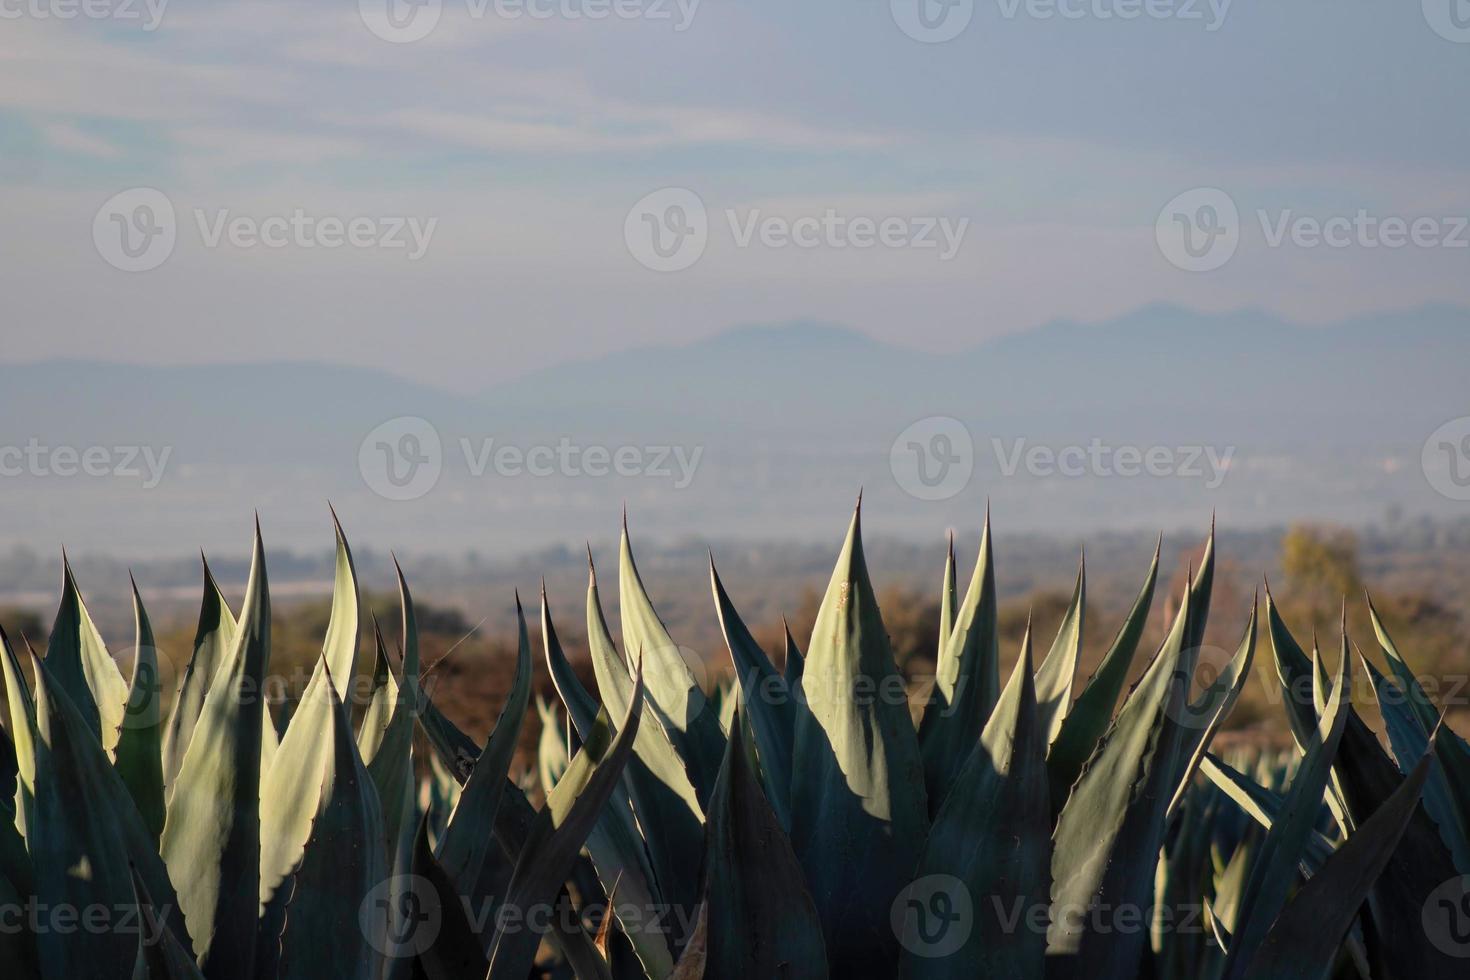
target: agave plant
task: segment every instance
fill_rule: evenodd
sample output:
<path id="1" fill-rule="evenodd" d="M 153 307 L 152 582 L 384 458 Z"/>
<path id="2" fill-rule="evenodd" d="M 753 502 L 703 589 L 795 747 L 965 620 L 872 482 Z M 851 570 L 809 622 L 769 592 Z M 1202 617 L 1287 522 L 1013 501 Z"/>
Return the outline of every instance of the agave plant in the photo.
<path id="1" fill-rule="evenodd" d="M 543 588 L 539 637 L 559 705 L 537 697 L 539 810 L 509 770 L 532 697 L 532 644 L 519 600 L 516 668 L 505 706 L 483 747 L 445 718 L 422 683 L 414 603 L 401 570 L 399 656 L 376 634 L 370 696 L 357 725 L 343 700 L 359 664 L 360 586 L 340 525 L 331 618 L 318 662 L 297 708 L 283 725 L 263 696 L 271 659 L 269 590 L 260 527 L 238 619 L 206 568 L 193 654 L 165 716 L 151 626 L 135 587 L 137 650 L 126 680 L 94 627 L 70 569 L 44 658 L 0 632 L 8 720 L 0 750 L 0 834 L 0 960 L 10 978 L 517 978 L 1013 977 L 1416 978 L 1461 976 L 1470 946 L 1470 745 L 1448 728 L 1372 610 L 1387 673 L 1357 654 L 1378 696 L 1389 752 L 1352 706 L 1353 659 L 1344 630 L 1334 669 L 1296 644 L 1267 593 L 1265 631 L 1296 750 L 1283 757 L 1211 750 L 1250 673 L 1258 629 L 1253 601 L 1237 649 L 1210 684 L 1196 683 L 1214 572 L 1213 531 L 1158 650 L 1137 662 L 1158 579 L 1159 553 L 1092 678 L 1079 684 L 1086 588 L 1084 567 L 1055 639 L 1038 658 L 1029 628 L 1003 687 L 994 562 L 988 516 L 970 584 L 961 596 L 952 549 L 945 566 L 935 678 L 916 716 L 891 651 L 864 560 L 859 510 L 854 515 L 804 652 L 787 632 L 781 670 L 755 640 L 711 562 L 713 603 L 733 664 L 734 684 L 706 692 L 662 622 L 639 576 L 625 526 L 619 556 L 620 643 L 611 634 L 590 560 L 585 612 L 595 692 L 584 687 L 560 641 Z"/>

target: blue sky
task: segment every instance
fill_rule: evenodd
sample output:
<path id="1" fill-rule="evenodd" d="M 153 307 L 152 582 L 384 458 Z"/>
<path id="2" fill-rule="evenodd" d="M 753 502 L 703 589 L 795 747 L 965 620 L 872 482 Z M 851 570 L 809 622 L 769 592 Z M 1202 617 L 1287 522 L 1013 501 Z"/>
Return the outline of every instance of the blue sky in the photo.
<path id="1" fill-rule="evenodd" d="M 1062 317 L 1097 321 L 1159 300 L 1210 310 L 1258 306 L 1307 323 L 1440 301 L 1470 305 L 1470 248 L 1270 245 L 1267 227 L 1280 220 L 1351 215 L 1443 222 L 1470 214 L 1470 129 L 1464 123 L 1470 68 L 1470 8 L 1463 0 L 1409 2 L 1060 0 L 975 0 L 967 28 L 943 43 L 922 43 L 899 29 L 907 1 L 619 0 L 631 17 L 588 18 L 599 0 L 543 0 L 547 17 L 505 16 L 518 0 L 440 0 L 437 24 L 422 40 L 391 44 L 368 29 L 380 1 L 240 4 L 168 0 L 155 26 L 144 0 L 94 0 L 112 17 L 60 19 L 69 0 L 0 0 L 0 277 L 8 310 L 3 359 L 81 356 L 164 362 L 314 358 L 379 367 L 465 391 L 560 361 L 643 344 L 685 342 L 737 323 L 809 318 L 845 323 L 890 341 L 946 351 Z M 830 213 L 849 221 L 965 224 L 961 247 L 947 260 L 931 249 L 742 243 L 738 229 L 767 216 L 789 224 Z M 1190 273 L 1169 262 L 1154 229 L 1166 201 L 1196 187 L 1223 189 L 1240 213 L 1238 248 L 1221 268 Z M 670 186 L 691 191 L 708 211 L 708 244 L 693 265 L 673 273 L 649 270 L 628 243 L 629 211 L 648 194 Z M 175 212 L 177 244 L 159 267 L 130 273 L 108 264 L 93 229 L 113 196 L 140 186 L 162 192 Z M 397 248 L 211 243 L 209 228 L 300 213 L 311 223 L 369 218 L 380 239 L 399 220 L 433 228 L 418 259 Z"/>

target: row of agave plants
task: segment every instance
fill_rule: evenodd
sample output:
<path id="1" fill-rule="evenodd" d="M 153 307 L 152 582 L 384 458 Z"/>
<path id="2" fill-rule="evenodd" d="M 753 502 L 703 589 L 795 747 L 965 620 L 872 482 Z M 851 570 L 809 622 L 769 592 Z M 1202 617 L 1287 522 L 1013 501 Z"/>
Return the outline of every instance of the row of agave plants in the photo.
<path id="1" fill-rule="evenodd" d="M 1028 634 L 1003 684 L 989 519 L 972 576 L 961 597 L 952 552 L 945 571 L 936 676 L 917 725 L 873 595 L 855 513 L 804 653 L 788 633 L 781 670 L 753 638 L 711 565 L 712 594 L 737 678 L 732 691 L 704 691 L 643 588 L 624 529 L 619 568 L 620 651 L 590 574 L 585 608 L 594 693 L 573 672 L 543 594 L 539 638 L 560 706 L 535 699 L 543 726 L 535 773 L 510 777 L 520 733 L 532 702 L 532 646 L 522 610 L 510 696 L 483 746 L 441 714 L 422 678 L 413 600 L 400 572 L 403 632 L 394 658 L 379 634 L 359 723 L 346 697 L 358 668 L 359 584 L 340 526 L 332 612 L 320 659 L 290 719 L 278 718 L 263 695 L 271 665 L 271 604 L 260 528 L 238 619 L 208 572 L 193 653 L 166 714 L 152 629 L 135 589 L 137 642 L 131 681 L 125 680 L 89 616 L 70 571 L 44 657 L 0 632 L 8 721 L 0 735 L 0 964 L 8 978 L 521 978 L 545 973 L 583 978 L 951 977 L 1014 978 L 1434 978 L 1470 975 L 1470 745 L 1450 730 L 1373 613 L 1387 675 L 1342 639 L 1334 663 L 1295 642 L 1267 594 L 1264 635 L 1296 750 L 1277 756 L 1210 751 L 1250 673 L 1259 625 L 1254 601 L 1237 648 L 1205 685 L 1201 655 L 1214 571 L 1213 533 L 1152 659 L 1135 664 L 1156 591 L 1159 557 L 1091 679 L 1076 682 L 1084 632 L 1085 573 L 1048 651 L 1038 658 Z M 1355 660 L 1371 681 L 1387 730 L 1388 748 L 1359 716 L 1351 697 Z"/>

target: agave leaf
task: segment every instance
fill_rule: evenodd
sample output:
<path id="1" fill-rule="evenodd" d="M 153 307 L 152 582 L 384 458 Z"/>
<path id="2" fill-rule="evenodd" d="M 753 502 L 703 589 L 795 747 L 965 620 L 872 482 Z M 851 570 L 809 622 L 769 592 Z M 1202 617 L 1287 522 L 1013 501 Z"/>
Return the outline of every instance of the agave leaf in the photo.
<path id="1" fill-rule="evenodd" d="M 948 645 L 950 636 L 954 628 L 958 603 L 953 532 L 948 537 L 945 568 L 942 581 L 940 615 L 937 650 L 937 654 L 941 655 Z"/>
<path id="2" fill-rule="evenodd" d="M 1304 886 L 1276 920 L 1244 975 L 1263 980 L 1315 980 L 1329 971 L 1343 939 L 1377 879 L 1394 858 L 1398 844 L 1414 816 L 1432 758 L 1432 749 L 1383 803 Z M 1437 965 L 1446 972 L 1404 973 L 1396 962 L 1392 976 L 1451 977 L 1461 970 L 1448 958 Z M 1422 935 L 1410 933 L 1401 945 L 1431 946 Z"/>
<path id="3" fill-rule="evenodd" d="M 790 826 L 790 792 L 794 727 L 795 719 L 791 693 L 783 676 L 779 674 L 743 622 L 730 599 L 711 560 L 710 567 L 713 590 L 722 630 L 729 650 L 760 758 L 765 795 L 784 829 Z M 731 703 L 737 701 L 732 692 Z"/>
<path id="4" fill-rule="evenodd" d="M 1045 929 L 1037 929 L 1033 913 L 1047 909 L 1051 862 L 1050 817 L 1044 733 L 1040 726 L 1032 668 L 1033 660 L 1028 629 L 1017 665 L 982 735 L 935 820 L 915 875 L 917 882 L 947 876 L 975 903 L 973 928 L 952 951 L 945 932 L 927 933 L 929 906 L 916 897 L 909 902 L 920 906 L 906 918 L 905 955 L 899 975 L 912 978 L 1039 977 L 1043 971 L 1046 943 Z"/>
<path id="5" fill-rule="evenodd" d="M 1375 634 L 1394 676 L 1409 699 L 1409 706 L 1419 720 L 1426 737 L 1435 732 L 1435 762 L 1432 768 L 1443 773 L 1442 778 L 1458 816 L 1458 823 L 1470 834 L 1470 744 L 1447 725 L 1437 725 L 1438 712 L 1388 633 L 1370 598 L 1368 606 Z M 1444 794 L 1426 787 L 1425 801 L 1427 807 L 1434 805 L 1433 797 Z M 1438 818 L 1432 811 L 1431 816 L 1452 824 L 1454 820 L 1442 812 Z M 1470 868 L 1460 867 L 1461 873 L 1470 873 Z M 1458 860 L 1459 848 L 1451 847 Z M 1401 765 L 1408 766 L 1407 759 L 1400 758 Z M 1432 771 L 1431 784 L 1437 779 Z"/>
<path id="6" fill-rule="evenodd" d="M 535 817 L 515 865 L 515 869 L 503 904 L 510 914 L 527 917 L 552 906 L 575 863 L 588 834 L 592 831 L 617 784 L 631 752 L 642 714 L 644 687 L 640 664 L 628 712 L 615 738 L 606 713 L 601 713 L 581 752 L 574 758 L 555 789 L 548 794 L 545 806 Z M 536 930 L 523 927 L 497 930 L 487 980 L 520 980 L 529 973 L 541 938 Z"/>
<path id="7" fill-rule="evenodd" d="M 1074 591 L 1050 651 L 1037 670 L 1035 681 L 1038 701 L 1038 714 L 1048 745 L 1055 741 L 1070 710 L 1072 690 L 1083 643 L 1086 582 L 1084 557 L 1079 564 L 1079 571 Z"/>
<path id="8" fill-rule="evenodd" d="M 1111 722 L 1114 708 L 1124 687 L 1146 624 L 1157 580 L 1161 543 L 1160 539 L 1140 593 L 1113 642 L 1090 681 L 1086 685 L 1062 723 L 1061 729 L 1051 745 L 1047 763 L 1050 782 L 1050 798 L 1053 809 L 1059 813 L 1084 763 L 1093 752 Z"/>
<path id="9" fill-rule="evenodd" d="M 1374 975 L 1403 979 L 1452 974 L 1458 967 L 1455 960 L 1437 946 L 1410 938 L 1422 931 L 1421 911 L 1443 881 L 1445 868 L 1453 868 L 1453 860 L 1436 827 L 1419 803 L 1417 793 L 1407 826 L 1398 839 L 1396 854 L 1371 886 L 1370 910 L 1374 928 L 1364 931 Z M 1350 837 L 1395 794 L 1405 779 L 1379 741 L 1349 702 L 1347 722 L 1332 773 L 1340 789 L 1340 822 L 1346 821 Z M 1302 678 L 1316 675 L 1279 616 L 1273 616 L 1271 636 L 1282 682 L 1294 677 L 1299 690 Z M 1315 717 L 1315 706 L 1289 697 L 1287 706 L 1305 713 L 1304 717 Z"/>
<path id="10" fill-rule="evenodd" d="M 109 754 L 116 745 L 129 695 L 128 685 L 108 651 L 86 608 L 68 560 L 63 554 L 63 596 L 55 618 L 47 648 L 47 661 L 52 674 Z"/>
<path id="11" fill-rule="evenodd" d="M 732 724 L 724 761 L 710 803 L 704 888 L 707 940 L 704 980 L 747 980 L 754 977 L 824 978 L 828 971 L 818 914 L 789 841 L 750 766 L 746 744 L 748 727 L 741 711 Z"/>
<path id="12" fill-rule="evenodd" d="M 237 627 L 236 620 L 214 578 L 208 564 L 204 560 L 204 584 L 200 612 L 190 660 L 185 670 L 165 732 L 162 751 L 163 769 L 166 789 L 170 793 L 204 703 L 207 692 L 218 668 L 233 646 Z M 268 728 L 269 716 L 267 711 L 264 719 Z"/>
<path id="13" fill-rule="evenodd" d="M 369 698 L 360 723 L 357 738 L 358 751 L 364 760 L 369 761 L 377 754 L 400 702 L 400 688 L 391 666 L 380 625 L 374 614 L 373 621 L 374 647 L 375 653 Z"/>
<path id="14" fill-rule="evenodd" d="M 1359 652 L 1363 666 L 1370 678 L 1395 758 L 1402 769 L 1410 769 L 1428 751 L 1430 735 L 1422 727 L 1409 701 L 1410 696 L 1397 681 L 1386 677 Z M 1421 801 L 1427 814 L 1438 830 L 1441 838 L 1453 858 L 1455 867 L 1462 874 L 1470 873 L 1470 835 L 1463 823 L 1453 790 L 1443 768 L 1437 759 L 1431 764 Z"/>
<path id="15" fill-rule="evenodd" d="M 1151 905 L 1152 874 L 1140 874 L 1138 868 L 1153 869 L 1164 837 L 1166 808 L 1175 791 L 1183 740 L 1180 718 L 1199 649 L 1186 644 L 1196 603 L 1191 582 L 1173 626 L 1157 657 L 1128 697 L 1113 724 L 1082 771 L 1060 813 L 1054 834 L 1052 905 L 1046 972 L 1048 980 L 1083 977 L 1131 978 L 1137 970 L 1147 936 L 1140 930 L 1126 932 L 1087 914 L 1095 905 L 1116 914 L 1135 914 Z"/>
<path id="16" fill-rule="evenodd" d="M 132 879 L 138 916 L 139 941 L 132 980 L 204 980 L 190 952 L 166 925 L 168 915 L 179 915 L 177 909 L 158 910 L 154 904 L 146 885 L 134 869 Z"/>
<path id="17" fill-rule="evenodd" d="M 1171 813 L 1180 805 L 1207 748 L 1237 702 L 1248 678 L 1255 648 L 1257 631 L 1257 601 L 1253 598 L 1250 617 L 1243 637 L 1234 654 L 1214 682 L 1203 692 L 1198 700 L 1186 705 L 1183 716 L 1187 719 L 1183 756 L 1185 763 L 1170 809 Z"/>
<path id="18" fill-rule="evenodd" d="M 657 832 L 645 834 L 651 864 L 664 900 L 679 909 L 691 909 L 698 900 L 698 865 L 703 852 L 704 810 L 685 764 L 649 703 L 645 702 L 642 721 L 634 745 L 634 759 L 629 763 L 624 780 L 633 810 L 642 826 L 658 828 Z M 627 713 L 631 681 L 607 631 L 599 599 L 595 572 L 589 562 L 587 613 L 589 650 L 598 686 L 606 711 Z M 580 685 L 556 681 L 579 735 L 585 742 L 590 735 L 592 718 L 587 713 L 588 696 L 574 696 Z M 553 677 L 567 677 L 571 670 L 554 666 Z"/>
<path id="19" fill-rule="evenodd" d="M 634 561 L 625 519 L 620 544 L 619 605 L 625 653 L 630 669 L 633 655 L 642 656 L 649 700 L 674 745 L 687 764 L 690 780 L 698 791 L 701 803 L 708 797 L 720 765 L 724 740 L 716 712 L 711 709 L 683 654 L 668 633 L 647 594 Z"/>
<path id="20" fill-rule="evenodd" d="M 417 963 L 428 980 L 457 980 L 485 975 L 488 964 L 480 940 L 468 919 L 461 897 L 448 873 L 434 859 L 428 837 L 428 816 L 420 822 L 415 838 L 412 867 L 415 881 L 426 883 L 415 888 L 411 900 L 415 915 L 395 937 L 402 955 L 417 953 Z M 423 923 L 432 923 L 438 928 L 431 934 L 419 936 L 417 931 Z"/>
<path id="21" fill-rule="evenodd" d="M 854 516 L 815 623 L 802 685 L 809 712 L 797 716 L 792 799 L 792 841 L 821 916 L 831 971 L 839 976 L 891 973 L 898 960 L 897 939 L 889 925 L 889 910 L 919 858 L 928 827 L 923 764 L 906 699 L 863 558 L 859 507 Z"/>
<path id="22" fill-rule="evenodd" d="M 382 676 L 382 683 L 375 691 L 359 737 L 360 751 L 378 793 L 382 805 L 387 841 L 405 849 L 411 845 L 413 800 L 415 784 L 412 747 L 414 731 L 413 695 L 407 685 L 400 685 L 394 677 L 381 634 L 375 631 L 377 659 L 374 676 Z"/>
<path id="23" fill-rule="evenodd" d="M 23 912 L 19 921 L 8 921 L 5 928 L 0 930 L 0 963 L 5 964 L 7 980 L 39 980 L 35 934 L 25 925 Z M 32 890 L 21 888 L 0 872 L 0 910 L 6 910 L 7 920 L 14 915 L 10 910 L 23 910 Z"/>
<path id="24" fill-rule="evenodd" d="M 279 975 L 284 980 L 317 980 L 325 975 L 350 980 L 371 980 L 376 975 L 380 954 L 387 942 L 388 916 L 371 911 L 371 892 L 387 875 L 383 818 L 376 791 L 357 751 L 349 718 L 328 669 L 326 689 L 332 710 L 331 752 L 325 776 L 325 788 L 287 906 Z"/>
<path id="25" fill-rule="evenodd" d="M 151 625 L 134 581 L 133 594 L 136 629 L 136 648 L 132 680 L 122 729 L 117 743 L 115 765 L 155 841 L 161 835 L 165 819 L 165 803 L 161 757 L 162 747 L 162 691 L 157 650 Z"/>
<path id="26" fill-rule="evenodd" d="M 34 795 L 36 757 L 36 726 L 35 707 L 18 660 L 4 629 L 0 626 L 0 670 L 3 674 L 6 689 L 10 736 L 13 741 L 16 766 L 16 787 L 14 792 L 16 828 L 24 837 L 31 818 Z"/>
<path id="27" fill-rule="evenodd" d="M 947 642 L 940 647 L 933 686 L 918 730 L 930 810 L 936 812 L 974 747 L 977 732 L 982 730 L 999 696 L 999 656 L 996 587 L 989 518 L 987 511 L 978 557 L 963 603 L 959 606 Z"/>
<path id="28" fill-rule="evenodd" d="M 537 754 L 538 777 L 544 790 L 553 788 L 569 763 L 571 752 L 568 741 L 568 733 L 562 728 L 559 713 L 554 703 L 548 701 L 538 694 L 535 701 L 540 727 Z"/>
<path id="29" fill-rule="evenodd" d="M 518 631 L 517 662 L 512 686 L 498 720 L 476 762 L 438 847 L 437 859 L 463 895 L 480 898 L 475 889 L 491 847 L 495 818 L 530 699 L 532 666 L 528 635 L 521 603 L 517 595 L 516 608 Z"/>
<path id="30" fill-rule="evenodd" d="M 260 786 L 260 900 L 262 907 L 258 967 L 268 972 L 285 917 L 283 887 L 299 863 L 326 790 L 325 778 L 333 755 L 333 697 L 341 698 L 354 673 L 359 624 L 359 591 L 351 552 L 341 528 L 333 514 L 336 537 L 336 569 L 331 611 L 324 648 L 270 767 L 264 771 Z"/>
<path id="31" fill-rule="evenodd" d="M 1339 663 L 1338 675 L 1315 735 L 1308 743 L 1301 765 L 1262 843 L 1240 900 L 1224 972 L 1226 980 L 1242 978 L 1287 901 L 1288 893 L 1295 880 L 1295 870 L 1320 812 L 1331 769 L 1347 722 L 1346 704 L 1351 692 L 1350 661 L 1345 652 Z"/>
<path id="32" fill-rule="evenodd" d="M 1201 762 L 1200 770 L 1249 816 L 1268 831 L 1285 805 L 1281 796 L 1263 787 L 1207 751 Z M 1314 828 L 1308 836 L 1300 860 L 1301 869 L 1307 873 L 1315 872 L 1334 851 L 1334 844 Z M 1234 918 L 1230 922 L 1233 928 Z"/>
<path id="33" fill-rule="evenodd" d="M 179 906 L 195 938 L 192 949 L 209 978 L 252 978 L 260 853 L 260 789 L 262 717 L 266 714 L 263 691 L 270 657 L 270 600 L 263 545 L 257 523 L 248 585 L 243 608 L 244 618 L 209 687 L 175 780 L 160 845 L 161 855 L 180 885 Z"/>
<path id="34" fill-rule="evenodd" d="M 666 905 L 665 891 L 687 888 L 690 864 L 697 862 L 702 821 L 694 802 L 694 789 L 683 779 L 683 797 L 671 795 L 668 785 L 656 778 L 653 771 L 638 755 L 640 741 L 660 740 L 662 744 L 648 749 L 655 758 L 661 754 L 682 775 L 675 753 L 651 716 L 645 718 L 634 738 L 634 755 L 598 823 L 588 837 L 587 848 L 605 891 L 616 890 L 626 903 L 623 909 L 659 909 Z M 594 733 L 598 710 L 595 702 L 582 686 L 564 656 L 543 591 L 542 633 L 547 663 L 555 686 L 568 708 L 569 719 L 584 740 Z M 660 979 L 669 975 L 673 965 L 670 943 L 647 916 L 619 915 L 619 920 L 648 976 Z M 634 792 L 647 808 L 639 810 L 656 830 L 653 841 L 646 843 L 641 837 L 632 802 Z M 556 739 L 562 754 L 555 782 L 543 778 L 543 787 L 550 791 L 566 773 L 568 744 Z M 674 852 L 669 846 L 674 833 L 680 835 L 679 845 L 685 856 L 682 868 L 674 863 Z M 656 861 L 667 861 L 667 884 L 655 874 Z M 676 933 L 671 937 L 676 945 L 686 938 Z"/>
<path id="35" fill-rule="evenodd" d="M 801 700 L 795 697 L 795 693 L 803 675 L 804 669 L 804 656 L 792 635 L 783 617 L 783 630 L 785 638 L 785 648 L 783 668 L 783 676 L 792 693 L 799 714 L 802 706 Z"/>
<path id="36" fill-rule="evenodd" d="M 419 640 L 413 599 L 402 570 L 395 561 L 401 608 L 403 657 L 402 680 L 404 690 L 409 693 L 414 716 L 422 727 L 431 747 L 461 785 L 468 780 L 480 747 L 437 709 L 419 677 L 420 663 Z"/>
<path id="37" fill-rule="evenodd" d="M 99 905 L 115 915 L 133 906 L 132 869 L 172 908 L 178 899 L 151 835 L 125 787 L 83 717 L 45 665 L 34 653 L 37 731 L 34 818 L 28 841 L 36 873 L 36 901 L 43 907 L 82 910 Z M 112 923 L 115 928 L 42 929 L 37 936 L 37 952 L 43 975 L 73 978 L 113 978 L 131 973 L 137 955 L 135 938 Z M 183 944 L 190 943 L 180 916 L 169 924 Z"/>

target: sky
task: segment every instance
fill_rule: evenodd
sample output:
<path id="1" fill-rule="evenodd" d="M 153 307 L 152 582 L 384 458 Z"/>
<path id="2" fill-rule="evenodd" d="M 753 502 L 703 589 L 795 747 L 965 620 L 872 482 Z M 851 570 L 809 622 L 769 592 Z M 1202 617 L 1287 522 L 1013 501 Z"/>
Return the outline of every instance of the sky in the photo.
<path id="1" fill-rule="evenodd" d="M 7 300 L 0 360 L 79 356 L 150 363 L 317 359 L 378 368 L 465 393 L 562 362 L 637 346 L 688 342 L 739 323 L 821 319 L 924 350 L 954 350 L 1061 318 L 1095 322 L 1158 301 L 1214 312 L 1250 306 L 1309 323 L 1430 303 L 1470 304 L 1463 216 L 1470 213 L 1470 137 L 1462 102 L 1470 79 L 1470 13 L 1464 2 L 1117 0 L 392 0 L 233 4 L 193 0 L 0 0 L 0 286 Z M 1385 246 L 1384 222 L 1421 223 L 1416 240 Z M 1319 232 L 1336 217 L 1340 235 L 1327 244 Z"/>

